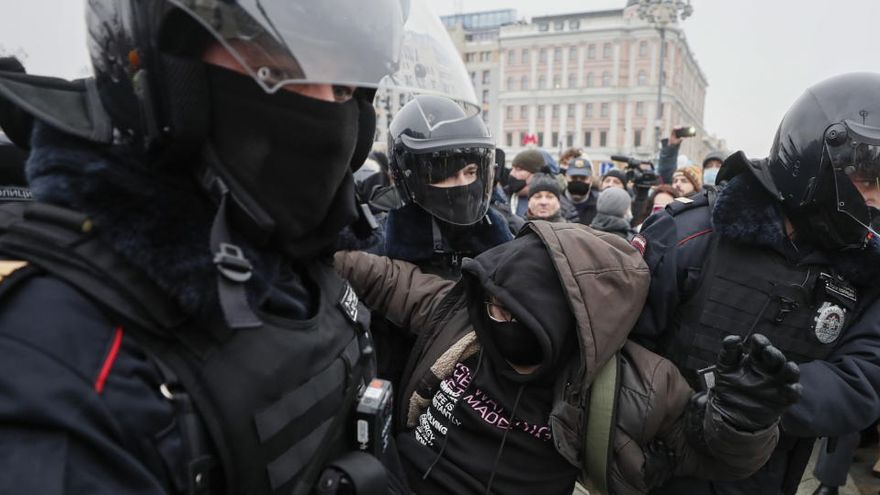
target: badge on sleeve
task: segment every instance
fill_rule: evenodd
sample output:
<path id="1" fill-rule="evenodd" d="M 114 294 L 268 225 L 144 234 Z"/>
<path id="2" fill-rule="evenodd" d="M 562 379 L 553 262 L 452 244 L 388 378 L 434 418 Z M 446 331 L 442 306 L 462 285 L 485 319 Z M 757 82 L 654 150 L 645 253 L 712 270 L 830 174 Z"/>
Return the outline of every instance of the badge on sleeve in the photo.
<path id="1" fill-rule="evenodd" d="M 358 311 L 358 305 L 359 301 L 357 296 L 351 286 L 346 281 L 344 294 L 339 302 L 339 305 L 343 312 L 353 323 L 357 323 Z"/>
<path id="2" fill-rule="evenodd" d="M 846 314 L 846 310 L 836 304 L 829 302 L 824 302 L 819 308 L 817 314 L 814 319 L 815 321 L 814 331 L 817 338 L 821 343 L 826 344 L 834 342 L 839 336 L 844 325 Z"/>
<path id="3" fill-rule="evenodd" d="M 647 239 L 642 235 L 638 233 L 631 241 L 631 245 L 639 251 L 642 256 L 644 256 L 646 251 L 647 245 Z"/>

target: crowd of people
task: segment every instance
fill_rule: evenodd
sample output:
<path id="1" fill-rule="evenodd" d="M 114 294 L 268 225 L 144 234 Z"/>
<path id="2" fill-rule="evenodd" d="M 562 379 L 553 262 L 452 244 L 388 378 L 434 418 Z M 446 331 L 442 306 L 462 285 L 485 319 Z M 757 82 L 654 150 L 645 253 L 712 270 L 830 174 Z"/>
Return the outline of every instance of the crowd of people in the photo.
<path id="1" fill-rule="evenodd" d="M 0 60 L 0 125 L 10 142 L 0 141 L 0 486 L 0 493 L 117 494 L 572 494 L 581 483 L 598 494 L 789 495 L 796 491 L 817 438 L 845 464 L 858 433 L 880 417 L 880 250 L 875 223 L 880 199 L 880 73 L 843 74 L 809 87 L 785 115 L 766 159 L 710 152 L 699 167 L 677 165 L 681 138 L 673 131 L 653 164 L 632 161 L 599 175 L 583 150 L 565 150 L 556 161 L 546 150 L 526 149 L 508 159 L 482 121 L 465 71 L 448 36 L 422 0 L 375 2 L 367 10 L 357 1 L 243 3 L 233 1 L 111 0 L 86 4 L 94 77 L 71 81 L 29 75 L 13 60 Z M 388 142 L 376 146 L 375 92 L 388 84 L 413 95 L 389 123 Z M 817 493 L 835 493 L 841 467 L 828 480 Z M 338 12 L 358 12 L 360 23 L 350 24 Z"/>

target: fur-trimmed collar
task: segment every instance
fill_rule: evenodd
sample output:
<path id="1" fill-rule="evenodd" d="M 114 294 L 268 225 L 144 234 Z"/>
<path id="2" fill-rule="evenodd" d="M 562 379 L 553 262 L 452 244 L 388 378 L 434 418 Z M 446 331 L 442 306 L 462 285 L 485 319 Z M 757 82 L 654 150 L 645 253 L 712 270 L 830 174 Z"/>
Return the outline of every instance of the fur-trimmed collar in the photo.
<path id="1" fill-rule="evenodd" d="M 781 207 L 750 173 L 741 173 L 733 178 L 718 192 L 712 215 L 713 230 L 723 238 L 748 245 L 771 248 L 796 258 L 798 254 L 786 235 Z M 880 273 L 880 243 L 877 238 L 872 238 L 864 249 L 829 252 L 823 253 L 838 272 L 852 282 L 862 287 L 878 285 Z M 802 250 L 813 251 L 811 247 L 797 244 Z"/>
<path id="2" fill-rule="evenodd" d="M 395 259 L 403 260 L 418 264 L 432 259 L 435 254 L 433 239 L 432 216 L 416 204 L 411 204 L 389 212 L 385 224 L 385 255 Z M 447 250 L 471 258 L 488 249 L 513 239 L 506 222 L 499 214 L 489 209 L 485 218 L 476 224 L 464 228 L 438 222 Z"/>
<path id="3" fill-rule="evenodd" d="M 160 171 L 149 168 L 147 159 L 134 153 L 95 145 L 39 124 L 35 130 L 26 171 L 34 196 L 38 200 L 71 208 L 88 214 L 96 226 L 96 231 L 111 249 L 145 274 L 174 300 L 184 312 L 197 318 L 208 317 L 219 310 L 216 272 L 209 244 L 210 230 L 216 207 L 195 182 L 192 167 L 166 168 Z M 255 266 L 255 275 L 248 284 L 248 295 L 253 306 L 268 295 L 271 280 L 277 279 L 280 264 L 278 258 L 256 251 L 240 238 L 235 240 Z"/>

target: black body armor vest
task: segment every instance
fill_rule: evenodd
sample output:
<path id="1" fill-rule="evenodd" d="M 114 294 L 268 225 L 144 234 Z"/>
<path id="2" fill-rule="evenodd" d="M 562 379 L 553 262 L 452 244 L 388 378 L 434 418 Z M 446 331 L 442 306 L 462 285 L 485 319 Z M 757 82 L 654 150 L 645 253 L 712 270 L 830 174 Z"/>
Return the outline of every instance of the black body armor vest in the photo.
<path id="1" fill-rule="evenodd" d="M 171 400 L 180 393 L 188 395 L 198 418 L 198 428 L 208 433 L 206 442 L 214 446 L 191 462 L 187 493 L 266 494 L 309 493 L 321 470 L 354 446 L 353 421 L 357 392 L 375 370 L 369 334 L 369 312 L 359 303 L 351 287 L 336 274 L 331 261 L 311 264 L 306 273 L 319 289 L 319 311 L 309 320 L 293 321 L 258 313 L 264 325 L 254 329 L 228 330 L 220 316 L 211 328 L 196 328 L 151 281 L 119 259 L 94 236 L 86 216 L 51 205 L 35 203 L 22 207 L 0 207 L 0 257 L 27 260 L 37 271 L 57 276 L 90 296 L 131 332 L 155 360 L 163 375 L 176 381 L 161 393 Z M 224 477 L 208 482 L 210 465 L 221 464 Z M 184 442 L 197 435 L 183 431 Z"/>
<path id="2" fill-rule="evenodd" d="M 746 337 L 752 333 L 762 333 L 791 360 L 800 363 L 826 358 L 838 341 L 840 335 L 854 319 L 857 302 L 856 290 L 826 264 L 805 262 L 796 264 L 789 261 L 781 254 L 768 248 L 754 247 L 722 240 L 718 234 L 712 234 L 711 245 L 704 262 L 699 280 L 692 295 L 678 310 L 669 332 L 666 353 L 695 388 L 700 386 L 696 372 L 715 363 L 724 337 L 732 334 Z"/>

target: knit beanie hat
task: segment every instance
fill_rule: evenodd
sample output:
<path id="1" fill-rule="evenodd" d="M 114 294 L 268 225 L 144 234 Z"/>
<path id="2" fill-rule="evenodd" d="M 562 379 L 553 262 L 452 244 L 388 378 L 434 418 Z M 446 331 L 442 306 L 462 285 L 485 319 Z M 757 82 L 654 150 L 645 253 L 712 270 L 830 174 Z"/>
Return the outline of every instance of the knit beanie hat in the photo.
<path id="1" fill-rule="evenodd" d="M 525 150 L 517 154 L 513 159 L 512 166 L 520 168 L 532 173 L 539 173 L 544 168 L 545 164 L 544 157 L 540 151 L 533 149 Z"/>
<path id="2" fill-rule="evenodd" d="M 532 179 L 529 185 L 529 198 L 538 193 L 539 192 L 546 191 L 554 194 L 557 198 L 561 198 L 561 190 L 559 182 L 551 175 L 542 173 L 540 174 L 535 174 Z"/>
<path id="3" fill-rule="evenodd" d="M 625 187 L 627 182 L 626 175 L 624 171 L 616 168 L 612 168 L 602 176 L 603 182 L 606 177 L 614 177 L 620 180 L 620 181 Z"/>
<path id="4" fill-rule="evenodd" d="M 699 167 L 693 166 L 686 167 L 680 168 L 674 172 L 673 176 L 680 174 L 684 176 L 694 187 L 695 191 L 699 192 L 701 190 L 702 180 L 702 173 Z"/>
<path id="5" fill-rule="evenodd" d="M 626 214 L 630 209 L 632 200 L 628 192 L 622 189 L 615 187 L 604 189 L 599 195 L 597 205 L 597 213 L 617 217 L 624 218 Z"/>

